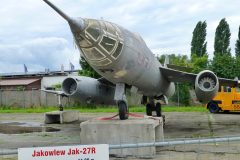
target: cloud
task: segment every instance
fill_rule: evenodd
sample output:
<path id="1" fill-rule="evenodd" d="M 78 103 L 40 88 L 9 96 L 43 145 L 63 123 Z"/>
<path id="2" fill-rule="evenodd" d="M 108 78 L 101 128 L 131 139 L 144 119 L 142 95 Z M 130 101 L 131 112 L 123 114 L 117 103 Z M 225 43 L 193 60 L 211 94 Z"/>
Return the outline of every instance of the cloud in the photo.
<path id="1" fill-rule="evenodd" d="M 28 40 L 16 45 L 0 45 L 0 58 L 1 60 L 0 67 L 1 65 L 0 72 L 11 72 L 13 68 L 15 72 L 19 72 L 23 71 L 23 67 L 19 67 L 25 64 L 29 67 L 29 71 L 36 71 L 40 69 L 42 72 L 46 68 L 53 70 L 60 70 L 61 64 L 64 64 L 67 69 L 70 61 L 77 66 L 77 69 L 79 56 L 75 49 L 70 49 L 69 45 L 70 45 L 66 39 L 54 37 L 50 37 L 48 38 L 40 38 Z M 73 60 L 77 58 L 77 61 Z"/>
<path id="2" fill-rule="evenodd" d="M 84 18 L 104 19 L 118 24 L 131 31 L 140 33 L 153 53 L 162 54 L 169 54 L 173 53 L 190 55 L 190 44 L 192 36 L 192 32 L 197 22 L 206 20 L 208 25 L 207 30 L 208 52 L 211 58 L 212 56 L 215 30 L 220 20 L 225 17 L 229 23 L 232 35 L 231 44 L 233 53 L 235 42 L 237 37 L 238 27 L 240 23 L 239 11 L 240 1 L 228 0 L 203 0 L 201 1 L 187 0 L 178 1 L 174 0 L 163 1 L 155 0 L 137 0 L 135 1 L 121 0 L 112 1 L 108 0 L 103 0 L 97 4 L 95 0 L 50 0 L 55 4 L 71 16 L 75 17 L 80 16 Z M 22 66 L 25 62 L 30 70 L 44 70 L 45 67 L 51 70 L 59 69 L 61 64 L 68 66 L 70 61 L 80 68 L 78 64 L 79 58 L 79 52 L 75 50 L 72 43 L 73 39 L 68 25 L 65 20 L 61 17 L 41 0 L 36 1 L 30 0 L 21 0 L 20 4 L 18 0 L 1 0 L 0 19 L 0 72 L 7 72 L 24 71 Z"/>

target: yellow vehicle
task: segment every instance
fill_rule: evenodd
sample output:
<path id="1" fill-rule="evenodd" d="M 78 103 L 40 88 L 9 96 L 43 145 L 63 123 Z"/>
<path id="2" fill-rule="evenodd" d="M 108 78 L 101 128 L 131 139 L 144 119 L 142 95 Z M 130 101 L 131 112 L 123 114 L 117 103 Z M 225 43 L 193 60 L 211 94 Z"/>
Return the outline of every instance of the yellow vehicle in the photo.
<path id="1" fill-rule="evenodd" d="M 234 111 L 240 111 L 240 94 L 239 89 L 234 87 L 234 88 L 223 86 L 222 86 L 217 94 L 212 101 L 211 101 L 206 105 L 208 110 L 212 113 L 217 113 L 221 111 L 225 112 Z"/>

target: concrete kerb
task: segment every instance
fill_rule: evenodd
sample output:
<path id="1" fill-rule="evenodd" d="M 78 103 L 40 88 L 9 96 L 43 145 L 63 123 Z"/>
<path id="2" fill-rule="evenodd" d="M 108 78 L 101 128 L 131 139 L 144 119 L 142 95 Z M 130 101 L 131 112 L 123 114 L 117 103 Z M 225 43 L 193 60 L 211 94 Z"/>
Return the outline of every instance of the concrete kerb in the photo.
<path id="1" fill-rule="evenodd" d="M 54 111 L 45 113 L 44 118 L 44 122 L 45 124 L 58 123 L 62 124 L 64 123 L 68 123 L 76 121 L 80 120 L 79 119 L 79 112 L 74 110 L 66 110 L 64 111 Z"/>

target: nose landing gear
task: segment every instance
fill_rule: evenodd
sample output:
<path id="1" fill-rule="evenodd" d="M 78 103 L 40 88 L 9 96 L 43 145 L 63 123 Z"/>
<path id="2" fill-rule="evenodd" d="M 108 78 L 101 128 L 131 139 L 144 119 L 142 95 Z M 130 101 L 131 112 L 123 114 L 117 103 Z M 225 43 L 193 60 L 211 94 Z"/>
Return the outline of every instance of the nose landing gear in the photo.
<path id="1" fill-rule="evenodd" d="M 125 84 L 123 83 L 117 83 L 116 85 L 114 99 L 117 102 L 119 114 L 119 118 L 120 120 L 124 120 L 128 119 L 128 115 L 129 111 L 128 110 L 128 106 L 126 97 L 125 92 Z"/>
<path id="2" fill-rule="evenodd" d="M 120 120 L 124 120 L 128 119 L 128 115 L 129 111 L 128 113 L 128 108 L 127 104 L 123 101 L 119 101 L 118 103 L 119 115 Z"/>

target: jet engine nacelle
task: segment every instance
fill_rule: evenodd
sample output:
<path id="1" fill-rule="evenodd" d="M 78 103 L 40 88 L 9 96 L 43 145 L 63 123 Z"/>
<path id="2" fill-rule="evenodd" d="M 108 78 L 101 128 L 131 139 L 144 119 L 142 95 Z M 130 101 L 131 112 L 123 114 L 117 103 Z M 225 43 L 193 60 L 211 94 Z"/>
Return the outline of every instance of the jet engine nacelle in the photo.
<path id="1" fill-rule="evenodd" d="M 104 84 L 100 82 L 96 79 L 88 77 L 77 76 L 75 77 L 69 77 L 65 79 L 62 83 L 62 89 L 63 91 L 66 95 L 75 99 L 77 99 L 81 102 L 85 103 L 104 104 L 110 105 L 115 103 L 114 99 L 115 87 L 114 87 L 107 85 Z"/>
<path id="2" fill-rule="evenodd" d="M 208 102 L 213 99 L 216 95 L 218 91 L 219 87 L 219 82 L 217 77 L 213 72 L 208 70 L 203 70 L 205 71 L 201 71 L 197 76 L 195 80 L 195 92 L 197 97 L 200 102 L 204 103 Z"/>

